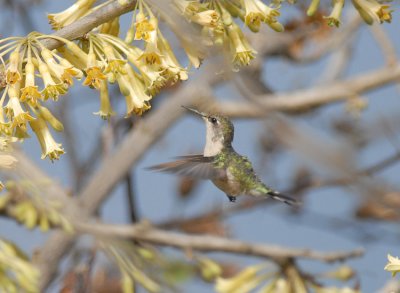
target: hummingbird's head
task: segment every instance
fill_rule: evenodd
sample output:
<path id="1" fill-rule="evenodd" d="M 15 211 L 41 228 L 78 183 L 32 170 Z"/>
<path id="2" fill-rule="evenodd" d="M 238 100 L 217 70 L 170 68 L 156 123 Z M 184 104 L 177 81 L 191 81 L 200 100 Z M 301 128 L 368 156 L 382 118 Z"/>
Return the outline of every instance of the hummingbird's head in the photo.
<path id="1" fill-rule="evenodd" d="M 184 107 L 184 108 L 197 114 L 202 117 L 206 124 L 206 129 L 207 133 L 206 135 L 206 139 L 205 156 L 211 156 L 217 154 L 223 147 L 230 146 L 233 140 L 234 134 L 234 127 L 231 121 L 225 116 L 218 114 L 204 113 L 192 108 Z"/>

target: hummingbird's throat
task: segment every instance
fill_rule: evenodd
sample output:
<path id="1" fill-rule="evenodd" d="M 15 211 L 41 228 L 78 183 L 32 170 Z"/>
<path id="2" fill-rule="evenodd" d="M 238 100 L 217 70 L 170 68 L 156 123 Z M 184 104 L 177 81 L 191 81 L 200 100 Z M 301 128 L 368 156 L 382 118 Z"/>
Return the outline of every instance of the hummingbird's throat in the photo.
<path id="1" fill-rule="evenodd" d="M 206 142 L 204 150 L 204 156 L 214 156 L 220 153 L 222 150 L 224 146 L 224 138 L 216 133 L 215 132 L 211 125 L 207 124 L 206 141 Z"/>
<path id="2" fill-rule="evenodd" d="M 204 150 L 204 156 L 207 157 L 214 156 L 220 153 L 222 150 L 224 146 L 221 140 L 216 140 L 215 142 L 211 140 L 207 140 L 206 143 Z"/>

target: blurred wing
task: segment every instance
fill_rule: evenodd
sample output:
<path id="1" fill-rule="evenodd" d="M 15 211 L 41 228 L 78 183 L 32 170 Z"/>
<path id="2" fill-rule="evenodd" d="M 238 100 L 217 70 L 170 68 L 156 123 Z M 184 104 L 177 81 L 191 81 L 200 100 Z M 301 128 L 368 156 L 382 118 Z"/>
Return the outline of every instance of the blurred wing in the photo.
<path id="1" fill-rule="evenodd" d="M 162 164 L 149 167 L 150 170 L 154 170 L 163 172 L 174 173 L 182 176 L 186 176 L 199 179 L 215 179 L 222 178 L 226 175 L 224 169 L 215 168 L 213 163 L 214 161 L 214 157 L 205 157 L 202 155 L 191 155 L 185 156 L 177 157 L 179 160 Z"/>

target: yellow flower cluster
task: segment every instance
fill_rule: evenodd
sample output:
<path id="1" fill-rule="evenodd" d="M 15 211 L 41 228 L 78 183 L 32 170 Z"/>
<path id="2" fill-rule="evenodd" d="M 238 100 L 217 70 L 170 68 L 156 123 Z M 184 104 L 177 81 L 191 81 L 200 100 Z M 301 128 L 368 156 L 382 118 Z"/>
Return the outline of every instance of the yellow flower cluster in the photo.
<path id="1" fill-rule="evenodd" d="M 50 98 L 54 100 L 67 92 L 68 87 L 73 84 L 72 77 L 81 78 L 84 74 L 64 58 L 49 50 L 42 45 L 41 40 L 44 36 L 37 33 L 32 33 L 25 37 L 13 37 L 0 40 L 0 59 L 2 63 L 0 70 L 4 72 L 5 84 L 0 100 L 0 136 L 5 137 L 14 137 L 20 139 L 28 137 L 27 126 L 29 125 L 36 135 L 42 147 L 42 158 L 48 157 L 52 160 L 57 159 L 64 151 L 60 144 L 56 143 L 49 130 L 49 126 L 58 131 L 63 131 L 63 126 L 42 103 Z M 40 91 L 37 83 L 37 76 L 42 80 L 42 88 Z M 5 63 L 4 58 L 8 54 L 8 59 Z"/>
<path id="2" fill-rule="evenodd" d="M 83 42 L 81 47 L 74 43 L 64 40 L 65 47 L 58 49 L 65 59 L 84 71 L 86 77 L 83 84 L 100 91 L 100 111 L 94 113 L 106 119 L 114 114 L 108 94 L 108 83 L 117 83 L 126 101 L 126 115 L 136 114 L 140 115 L 150 108 L 150 99 L 159 92 L 162 87 L 188 78 L 187 70 L 180 65 L 168 42 L 159 29 L 157 19 L 148 5 L 143 1 L 137 1 L 137 5 L 131 26 L 124 41 L 119 38 L 119 17 L 100 26 L 97 30 L 88 34 Z M 59 14 L 61 19 L 72 19 L 71 11 L 68 9 Z M 144 41 L 143 49 L 131 45 L 132 41 Z M 89 12 L 92 1 L 78 1 L 81 5 L 85 4 Z M 54 20 L 53 16 L 50 21 Z"/>
<path id="3" fill-rule="evenodd" d="M 29 261 L 22 251 L 17 248 L 14 244 L 4 239 L 0 239 L 0 292 L 27 292 L 31 293 L 38 292 L 39 272 Z"/>
<path id="4" fill-rule="evenodd" d="M 63 215 L 60 211 L 63 206 L 60 201 L 44 196 L 43 197 L 42 187 L 28 179 L 20 179 L 8 180 L 5 184 L 5 192 L 2 193 L 0 197 L 0 212 L 4 213 L 15 219 L 20 223 L 24 225 L 29 229 L 33 229 L 37 227 L 43 232 L 48 231 L 50 227 L 60 227 L 65 231 L 71 233 L 73 232 L 73 228 L 71 224 Z"/>
<path id="5" fill-rule="evenodd" d="M 367 24 L 372 25 L 375 21 L 381 23 L 386 22 L 390 23 L 392 18 L 391 14 L 390 5 L 386 4 L 383 4 L 376 0 L 351 0 L 353 5 L 357 10 L 360 15 Z M 331 1 L 333 8 L 331 14 L 325 18 L 329 26 L 333 26 L 340 27 L 342 10 L 346 0 L 333 0 Z M 314 15 L 318 8 L 321 0 L 312 0 L 306 13 L 310 16 Z"/>
<path id="6" fill-rule="evenodd" d="M 42 149 L 42 158 L 57 159 L 64 153 L 62 146 L 54 140 L 49 127 L 62 132 L 63 126 L 43 103 L 49 99 L 57 101 L 60 95 L 64 95 L 73 84 L 73 80 L 84 78 L 83 84 L 100 91 L 100 109 L 96 114 L 106 120 L 114 114 L 108 92 L 108 83 L 117 83 L 126 101 L 126 115 L 141 114 L 150 108 L 150 100 L 162 87 L 170 85 L 188 78 L 187 68 L 182 67 L 159 27 L 159 20 L 154 11 L 158 7 L 152 7 L 144 0 L 137 0 L 131 25 L 127 32 L 124 40 L 119 38 L 120 30 L 119 16 L 101 25 L 76 42 L 71 41 L 55 36 L 42 35 L 34 31 L 26 37 L 12 37 L 0 40 L 0 87 L 3 91 L 0 97 L 0 136 L 22 139 L 28 137 L 28 124 L 37 137 Z M 285 27 L 277 21 L 281 1 L 275 1 L 269 6 L 260 0 L 224 0 L 202 1 L 172 0 L 173 8 L 198 30 L 205 45 L 217 45 L 230 55 L 234 70 L 250 63 L 256 53 L 247 40 L 242 30 L 233 18 L 240 18 L 251 31 L 258 32 L 263 22 L 276 31 L 283 31 Z M 95 0 L 79 0 L 69 8 L 59 13 L 48 15 L 49 21 L 54 29 L 59 29 L 111 2 L 107 1 L 93 8 Z M 391 21 L 391 12 L 388 5 L 381 4 L 376 0 L 352 0 L 353 4 L 367 23 Z M 182 47 L 185 51 L 192 66 L 198 68 L 206 54 L 195 47 L 190 41 L 178 35 Z M 331 15 L 326 18 L 329 25 L 338 27 L 345 0 L 332 0 L 333 9 Z M 65 44 L 56 50 L 48 50 L 41 42 L 46 38 L 53 38 Z M 309 16 L 317 11 L 320 1 L 312 0 L 308 12 Z M 142 46 L 134 46 L 133 42 L 141 42 Z"/>
<path id="7" fill-rule="evenodd" d="M 359 290 L 346 287 L 340 289 L 332 287 L 326 287 L 318 283 L 314 280 L 311 280 L 303 275 L 293 263 L 287 263 L 282 271 L 270 271 L 266 270 L 267 264 L 260 264 L 247 267 L 234 276 L 229 278 L 218 277 L 216 280 L 215 291 L 219 293 L 245 293 L 254 292 L 255 288 L 259 288 L 258 292 L 295 292 L 304 293 L 312 291 L 313 292 L 324 292 L 359 293 Z M 333 271 L 323 274 L 322 277 L 341 281 L 347 281 L 355 276 L 354 271 L 350 268 L 346 266 L 342 266 Z"/>
<path id="8" fill-rule="evenodd" d="M 255 56 L 256 52 L 251 46 L 247 40 L 243 32 L 232 18 L 240 17 L 252 31 L 257 32 L 260 28 L 261 22 L 265 22 L 275 29 L 279 27 L 284 28 L 277 22 L 276 18 L 279 14 L 278 10 L 267 6 L 258 0 L 228 1 L 211 1 L 202 3 L 195 1 L 174 0 L 173 2 L 177 10 L 181 14 L 190 22 L 201 27 L 202 32 L 202 36 L 210 39 L 212 44 L 222 47 L 231 57 L 232 63 L 235 69 L 241 66 L 248 65 Z M 182 44 L 187 54 L 192 65 L 196 68 L 200 66 L 203 56 L 194 56 L 193 51 L 188 44 Z"/>

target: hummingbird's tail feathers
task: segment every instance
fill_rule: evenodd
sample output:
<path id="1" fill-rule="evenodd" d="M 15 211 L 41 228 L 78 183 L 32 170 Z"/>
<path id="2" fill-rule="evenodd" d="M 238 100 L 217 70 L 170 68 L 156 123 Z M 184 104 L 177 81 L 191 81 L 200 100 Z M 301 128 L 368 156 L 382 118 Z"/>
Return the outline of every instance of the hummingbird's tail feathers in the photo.
<path id="1" fill-rule="evenodd" d="M 266 194 L 270 196 L 270 197 L 274 199 L 285 203 L 289 205 L 296 206 L 300 205 L 302 203 L 297 200 L 289 196 L 278 193 L 280 192 L 275 191 L 271 191 Z"/>

